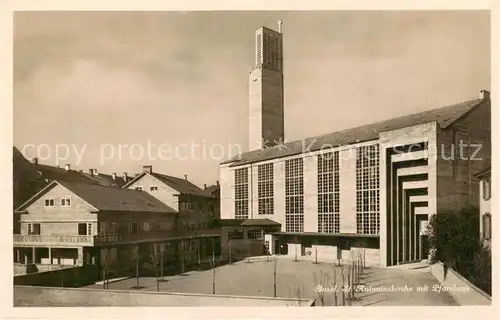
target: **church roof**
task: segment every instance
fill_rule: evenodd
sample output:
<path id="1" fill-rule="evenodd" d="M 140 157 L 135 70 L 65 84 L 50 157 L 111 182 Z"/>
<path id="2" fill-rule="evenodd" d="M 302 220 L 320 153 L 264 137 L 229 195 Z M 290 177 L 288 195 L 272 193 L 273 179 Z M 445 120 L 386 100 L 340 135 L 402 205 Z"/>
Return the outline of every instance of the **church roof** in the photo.
<path id="1" fill-rule="evenodd" d="M 304 153 L 304 150 L 313 151 L 324 149 L 328 146 L 335 147 L 370 141 L 378 139 L 381 132 L 390 131 L 407 127 L 424 124 L 436 121 L 440 128 L 445 129 L 485 101 L 490 101 L 488 97 L 484 99 L 477 99 L 463 102 L 448 106 L 373 123 L 357 127 L 296 141 L 288 142 L 271 147 L 243 153 L 229 160 L 222 163 L 223 164 L 231 163 L 231 167 L 237 166 Z"/>

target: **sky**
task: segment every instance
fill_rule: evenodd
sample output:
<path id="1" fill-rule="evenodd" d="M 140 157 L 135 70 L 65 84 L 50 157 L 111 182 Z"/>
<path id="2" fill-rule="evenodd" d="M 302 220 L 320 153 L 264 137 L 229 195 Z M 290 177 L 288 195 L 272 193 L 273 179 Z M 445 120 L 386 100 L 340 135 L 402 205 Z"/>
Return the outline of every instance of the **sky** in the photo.
<path id="1" fill-rule="evenodd" d="M 64 166 L 67 162 L 75 169 L 97 168 L 101 172 L 123 174 L 141 171 L 143 165 L 153 165 L 153 171 L 181 177 L 185 174 L 198 185 L 215 183 L 219 175 L 219 163 L 240 151 L 248 151 L 248 73 L 254 64 L 255 30 L 262 26 L 277 28 L 277 20 L 283 20 L 284 48 L 285 140 L 291 141 L 474 99 L 481 89 L 490 89 L 490 17 L 487 11 L 309 11 L 107 12 L 62 12 L 16 12 L 14 19 L 14 143 L 28 159 L 38 156 L 40 163 Z"/>

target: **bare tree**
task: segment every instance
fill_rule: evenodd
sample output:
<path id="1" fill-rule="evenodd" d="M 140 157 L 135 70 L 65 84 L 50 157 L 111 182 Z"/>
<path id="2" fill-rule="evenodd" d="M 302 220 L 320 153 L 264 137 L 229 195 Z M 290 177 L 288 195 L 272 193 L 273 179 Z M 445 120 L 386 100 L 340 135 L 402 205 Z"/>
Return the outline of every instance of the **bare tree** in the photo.
<path id="1" fill-rule="evenodd" d="M 342 291 L 341 289 L 342 295 L 342 306 L 345 306 L 346 299 L 345 296 L 346 291 L 345 278 L 345 270 L 343 265 L 338 266 L 340 267 L 341 274 L 342 280 Z"/>
<path id="2" fill-rule="evenodd" d="M 299 286 L 294 288 L 293 290 L 293 292 L 291 287 L 289 287 L 289 295 L 291 296 L 293 295 L 297 300 L 297 306 L 301 306 L 303 302 L 303 284 L 302 284 Z"/>
<path id="3" fill-rule="evenodd" d="M 220 255 L 217 259 L 215 256 L 215 253 L 212 254 L 214 255 L 210 258 L 209 259 L 210 267 L 212 268 L 213 272 L 213 283 L 212 290 L 213 295 L 215 295 L 216 281 L 216 269 L 219 264 L 221 260 L 221 259 Z"/>
<path id="4" fill-rule="evenodd" d="M 160 290 L 159 285 L 159 275 L 157 261 L 154 253 L 152 254 L 151 255 L 151 261 L 153 266 L 155 270 L 156 281 L 157 287 L 157 292 L 161 291 Z"/>
<path id="5" fill-rule="evenodd" d="M 333 266 L 333 286 L 334 290 L 333 295 L 334 293 L 334 305 L 336 306 L 338 305 L 337 292 L 338 291 L 337 288 L 337 267 L 334 261 Z"/>
<path id="6" fill-rule="evenodd" d="M 165 262 L 164 261 L 165 251 L 162 243 L 160 246 L 160 279 L 157 280 L 157 282 L 166 282 L 166 280 L 164 278 L 164 266 Z"/>
<path id="7" fill-rule="evenodd" d="M 276 279 L 277 273 L 278 261 L 277 257 L 274 257 L 273 262 L 273 274 L 274 292 L 274 297 L 277 297 L 277 284 Z"/>
<path id="8" fill-rule="evenodd" d="M 315 286 L 315 292 L 317 296 L 317 298 L 320 302 L 322 307 L 323 306 L 325 305 L 325 288 L 329 283 L 329 275 L 328 273 L 323 271 L 324 270 L 320 270 L 319 273 L 314 272 L 316 273 L 313 274 L 313 278 Z"/>

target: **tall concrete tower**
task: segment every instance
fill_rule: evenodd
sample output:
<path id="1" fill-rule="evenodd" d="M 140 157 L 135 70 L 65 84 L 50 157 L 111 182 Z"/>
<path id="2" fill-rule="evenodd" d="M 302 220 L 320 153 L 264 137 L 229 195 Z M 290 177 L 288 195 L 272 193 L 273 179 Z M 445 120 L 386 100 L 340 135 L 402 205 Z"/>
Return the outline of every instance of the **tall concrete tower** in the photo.
<path id="1" fill-rule="evenodd" d="M 262 27 L 256 31 L 256 35 L 255 66 L 250 70 L 249 85 L 249 149 L 250 151 L 272 146 L 284 140 L 284 92 L 283 69 L 283 45 L 282 22 L 281 19 L 278 23 L 278 31 Z"/>

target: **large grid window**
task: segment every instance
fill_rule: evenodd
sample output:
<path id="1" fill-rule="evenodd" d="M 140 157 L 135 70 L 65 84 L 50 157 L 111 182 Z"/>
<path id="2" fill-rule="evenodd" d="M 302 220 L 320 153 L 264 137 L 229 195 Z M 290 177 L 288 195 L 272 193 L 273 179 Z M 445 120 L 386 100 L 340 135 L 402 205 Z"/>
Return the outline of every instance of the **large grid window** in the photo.
<path id="1" fill-rule="evenodd" d="M 379 234 L 380 226 L 380 222 L 379 203 L 380 199 L 379 192 L 379 145 L 370 145 L 357 148 L 356 169 L 356 190 L 357 212 L 357 233 L 362 234 Z"/>
<path id="2" fill-rule="evenodd" d="M 303 169 L 303 158 L 289 159 L 285 163 L 285 202 L 286 206 L 285 219 L 285 228 L 287 232 L 303 232 L 304 228 L 304 202 Z"/>
<path id="3" fill-rule="evenodd" d="M 318 232 L 323 233 L 340 233 L 340 219 L 339 215 L 340 209 L 339 182 L 339 152 L 332 152 L 324 154 L 318 156 Z"/>
<path id="4" fill-rule="evenodd" d="M 273 178 L 274 172 L 272 163 L 268 164 L 260 165 L 258 167 L 258 214 L 274 214 L 274 206 L 273 204 L 274 200 L 273 195 L 274 197 Z"/>
<path id="5" fill-rule="evenodd" d="M 235 219 L 248 219 L 248 168 L 235 169 Z"/>

